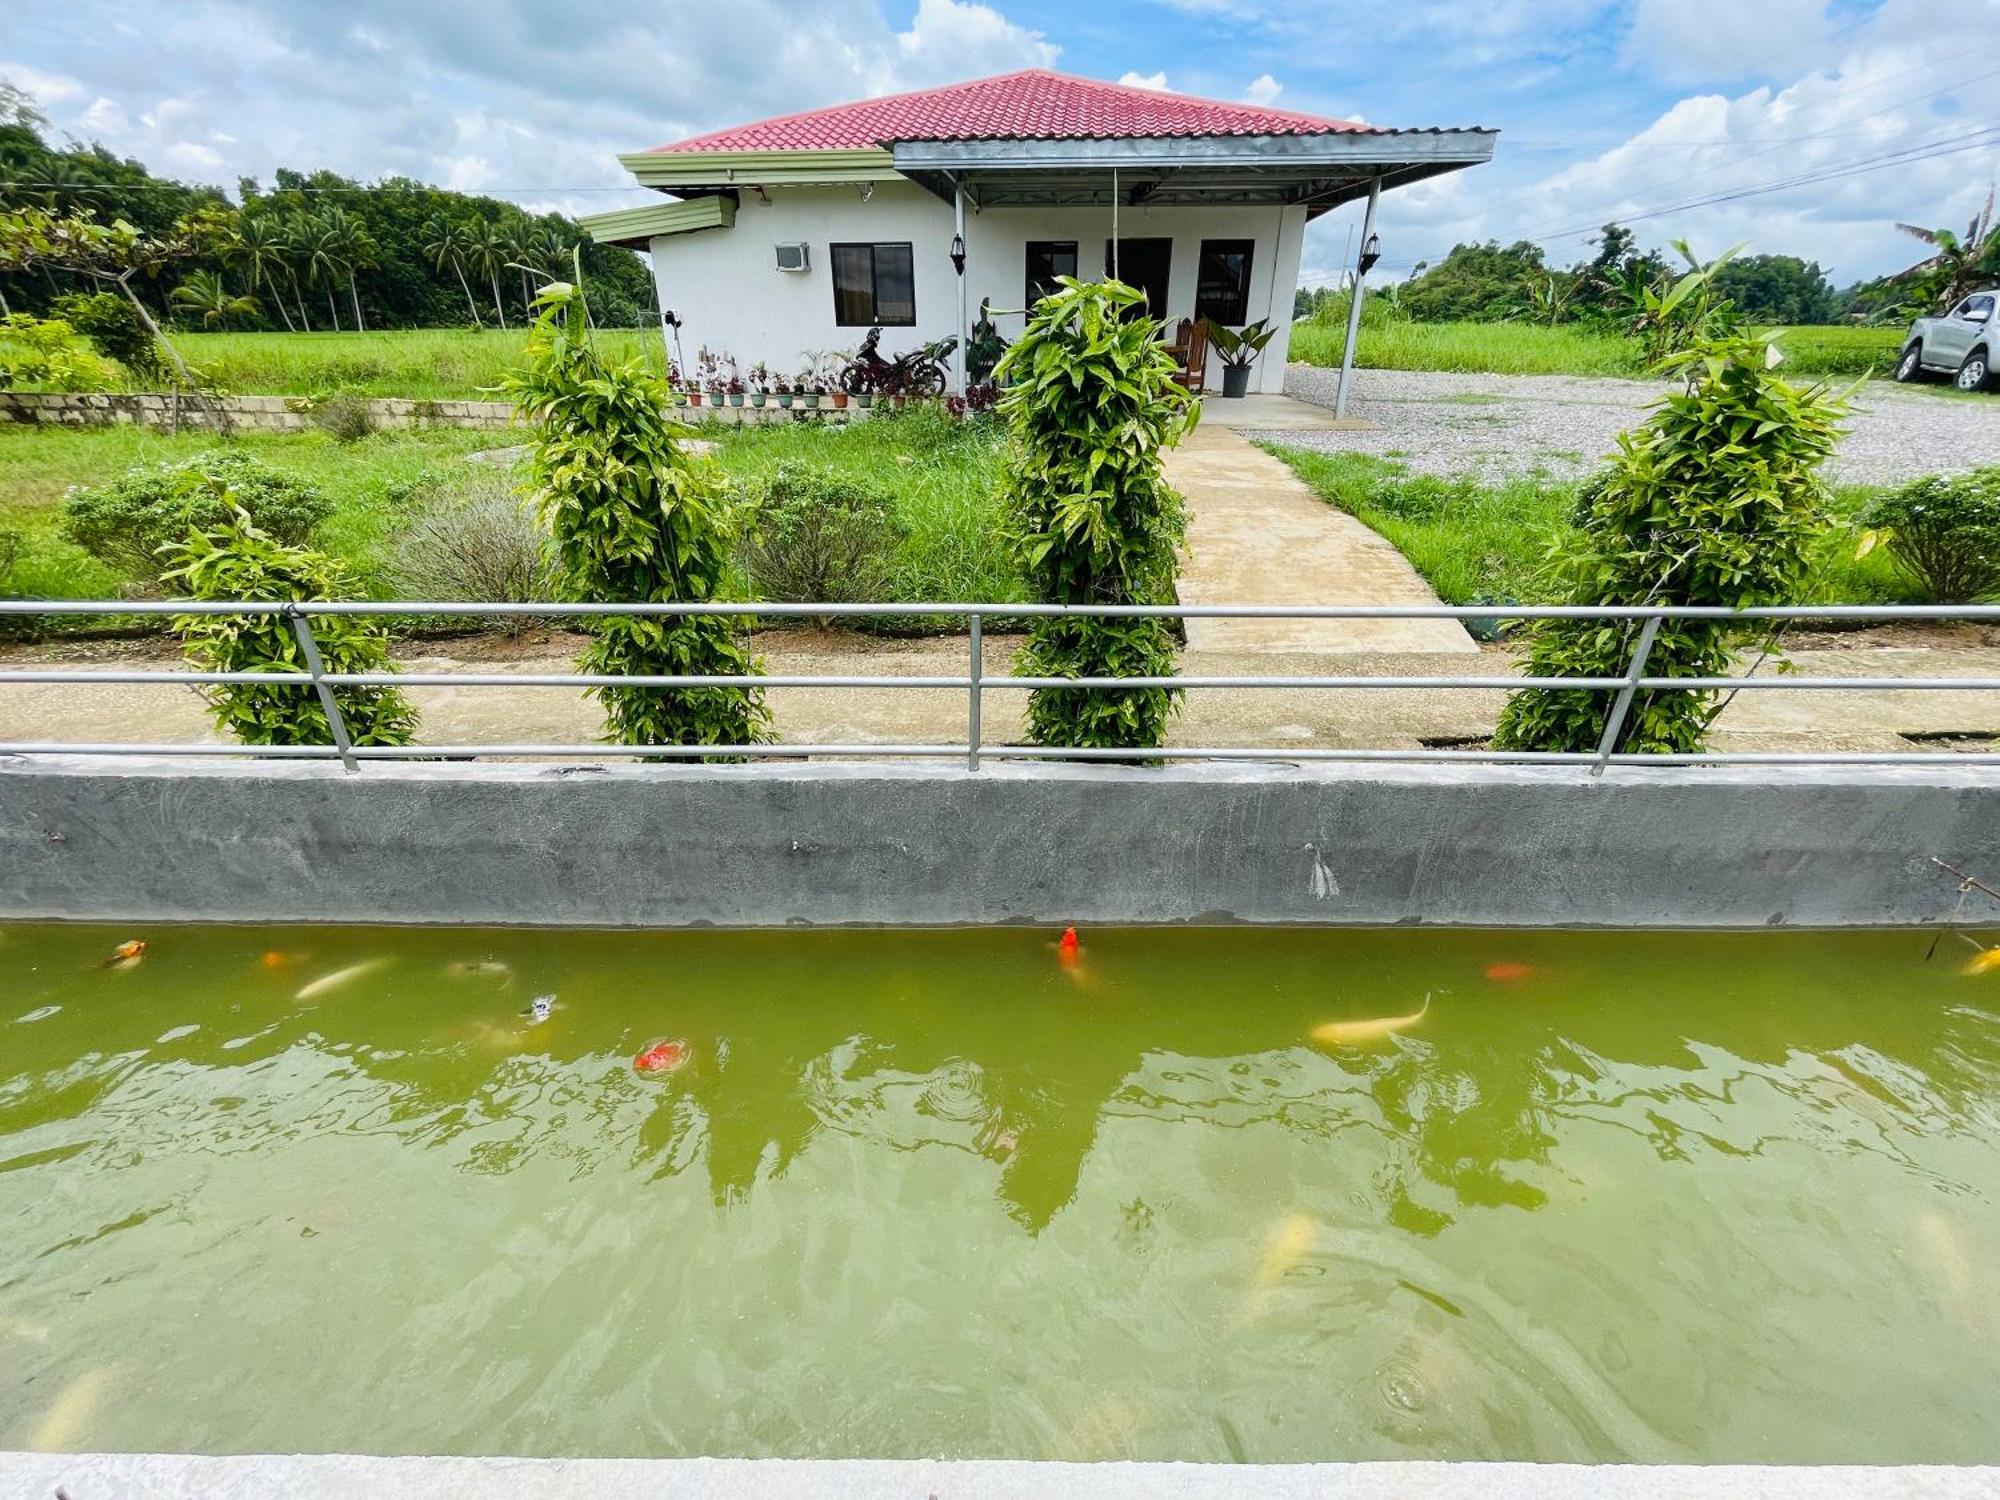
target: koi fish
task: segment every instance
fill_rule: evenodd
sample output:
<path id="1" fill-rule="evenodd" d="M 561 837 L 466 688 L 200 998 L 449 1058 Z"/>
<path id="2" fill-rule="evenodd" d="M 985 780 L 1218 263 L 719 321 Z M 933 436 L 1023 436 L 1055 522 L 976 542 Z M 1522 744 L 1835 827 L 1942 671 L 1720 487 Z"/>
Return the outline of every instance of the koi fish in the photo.
<path id="1" fill-rule="evenodd" d="M 1482 971 L 1485 978 L 1496 983 L 1509 984 L 1518 983 L 1533 977 L 1537 972 L 1536 966 L 1524 962 L 1503 960 L 1487 964 Z"/>
<path id="2" fill-rule="evenodd" d="M 277 970 L 285 967 L 293 961 L 293 955 L 277 950 L 267 950 L 261 956 L 261 964 L 267 970 Z"/>
<path id="3" fill-rule="evenodd" d="M 448 972 L 457 977 L 511 977 L 513 972 L 511 966 L 501 961 L 489 959 L 456 961 L 448 966 Z"/>
<path id="4" fill-rule="evenodd" d="M 520 1014 L 532 1025 L 537 1025 L 547 1020 L 555 1007 L 555 996 L 550 994 L 533 997 L 528 1008 Z"/>
<path id="5" fill-rule="evenodd" d="M 1421 1006 L 1415 1011 L 1404 1015 L 1325 1023 L 1313 1029 L 1311 1035 L 1315 1041 L 1332 1044 L 1353 1045 L 1382 1038 L 1396 1031 L 1413 1025 L 1422 1019 L 1427 1012 L 1430 999 L 1428 993 Z"/>
<path id="6" fill-rule="evenodd" d="M 1075 927 L 1066 927 L 1056 945 L 1058 954 L 1072 960 L 1080 953 L 1080 941 Z"/>
<path id="7" fill-rule="evenodd" d="M 111 1382 L 112 1372 L 109 1367 L 98 1367 L 85 1372 L 64 1388 L 30 1435 L 26 1445 L 31 1451 L 50 1452 L 73 1451 L 86 1435 Z"/>
<path id="8" fill-rule="evenodd" d="M 2000 967 L 2000 947 L 1983 948 L 1966 964 L 1961 972 L 1968 976 L 1983 975 Z"/>
<path id="9" fill-rule="evenodd" d="M 148 945 L 145 940 L 129 940 L 118 945 L 104 962 L 105 967 L 127 968 L 136 965 L 147 950 Z"/>
<path id="10" fill-rule="evenodd" d="M 308 983 L 297 992 L 295 1000 L 302 1001 L 313 999 L 387 966 L 391 960 L 385 958 L 377 958 L 359 962 L 332 972 Z"/>
<path id="11" fill-rule="evenodd" d="M 661 1074 L 675 1072 L 686 1063 L 691 1055 L 691 1045 L 684 1040 L 663 1040 L 651 1044 L 634 1057 L 633 1066 L 636 1071 L 646 1074 Z"/>

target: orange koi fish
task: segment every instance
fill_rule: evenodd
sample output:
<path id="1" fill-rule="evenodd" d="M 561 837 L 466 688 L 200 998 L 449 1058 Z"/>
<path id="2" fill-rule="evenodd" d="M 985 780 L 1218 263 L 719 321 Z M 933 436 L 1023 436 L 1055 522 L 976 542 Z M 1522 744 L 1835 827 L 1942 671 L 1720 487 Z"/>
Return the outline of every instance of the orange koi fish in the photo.
<path id="1" fill-rule="evenodd" d="M 1487 964 L 1482 971 L 1486 979 L 1495 983 L 1510 984 L 1519 983 L 1535 976 L 1537 972 L 1536 966 L 1525 962 L 1501 960 Z"/>
<path id="2" fill-rule="evenodd" d="M 2000 947 L 1983 948 L 1966 964 L 1961 972 L 1969 977 L 1986 974 L 2000 967 Z"/>
<path id="3" fill-rule="evenodd" d="M 643 1074 L 664 1074 L 676 1071 L 688 1061 L 691 1055 L 691 1046 L 686 1040 L 660 1040 L 648 1046 L 636 1055 L 633 1061 L 634 1069 Z"/>
<path id="4" fill-rule="evenodd" d="M 147 950 L 148 945 L 145 940 L 129 940 L 118 945 L 104 962 L 104 967 L 128 968 L 137 964 Z"/>

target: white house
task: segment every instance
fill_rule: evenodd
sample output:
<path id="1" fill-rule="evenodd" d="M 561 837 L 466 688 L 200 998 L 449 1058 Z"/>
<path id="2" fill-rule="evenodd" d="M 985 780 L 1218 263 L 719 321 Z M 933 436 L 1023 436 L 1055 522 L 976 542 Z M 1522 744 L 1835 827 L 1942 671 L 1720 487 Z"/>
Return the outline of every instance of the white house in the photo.
<path id="1" fill-rule="evenodd" d="M 1031 70 L 761 121 L 620 157 L 623 166 L 669 201 L 584 219 L 594 239 L 650 251 L 661 311 L 679 320 L 683 350 L 700 347 L 789 374 L 819 351 L 851 350 L 878 324 L 885 354 L 966 331 L 984 298 L 1011 339 L 1047 277 L 1111 272 L 1146 291 L 1155 317 L 1208 319 L 1235 328 L 1269 316 L 1281 329 L 1252 374 L 1252 390 L 1280 390 L 1304 228 L 1320 212 L 1382 190 L 1489 160 L 1497 133 L 1481 129 L 1392 130 L 1264 107 L 1212 101 Z"/>

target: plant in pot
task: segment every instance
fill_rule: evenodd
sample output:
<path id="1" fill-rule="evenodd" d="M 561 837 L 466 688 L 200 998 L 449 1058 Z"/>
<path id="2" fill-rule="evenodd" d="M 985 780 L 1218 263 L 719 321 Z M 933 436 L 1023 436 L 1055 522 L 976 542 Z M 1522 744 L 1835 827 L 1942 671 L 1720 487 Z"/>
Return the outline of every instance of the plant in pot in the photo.
<path id="1" fill-rule="evenodd" d="M 1224 366 L 1222 397 L 1234 399 L 1246 396 L 1251 367 L 1276 333 L 1276 328 L 1267 317 L 1236 331 L 1212 322 L 1209 326 L 1209 341 Z"/>
<path id="2" fill-rule="evenodd" d="M 854 393 L 853 398 L 856 408 L 865 410 L 871 408 L 874 400 L 874 391 L 872 386 L 866 379 L 862 379 L 857 382 L 857 388 Z"/>
<path id="3" fill-rule="evenodd" d="M 749 404 L 754 408 L 762 408 L 766 404 L 770 383 L 768 367 L 760 361 L 752 365 L 748 379 Z"/>
<path id="4" fill-rule="evenodd" d="M 745 404 L 746 389 L 744 383 L 741 379 L 732 377 L 727 383 L 726 388 L 727 401 L 730 406 L 740 408 Z"/>

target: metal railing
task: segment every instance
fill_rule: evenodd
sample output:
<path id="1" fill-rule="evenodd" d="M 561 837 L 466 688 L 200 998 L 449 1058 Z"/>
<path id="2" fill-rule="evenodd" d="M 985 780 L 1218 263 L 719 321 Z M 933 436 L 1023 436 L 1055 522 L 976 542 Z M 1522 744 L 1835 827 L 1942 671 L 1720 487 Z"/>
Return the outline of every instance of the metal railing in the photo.
<path id="1" fill-rule="evenodd" d="M 1651 691 L 1997 691 L 2000 677 L 1741 675 L 1664 678 L 1645 673 L 1662 621 L 1675 620 L 1862 624 L 1919 621 L 2000 621 L 2000 605 L 1934 606 L 1815 605 L 1730 609 L 1694 606 L 1205 605 L 1095 606 L 978 603 L 682 604 L 72 601 L 0 601 L 0 616 L 281 615 L 295 633 L 306 671 L 280 672 L 52 668 L 0 668 L 0 689 L 11 684 L 293 684 L 314 689 L 332 727 L 329 745 L 259 746 L 181 743 L 0 741 L 0 755 L 245 756 L 339 760 L 350 773 L 367 760 L 630 757 L 651 759 L 859 757 L 957 759 L 976 772 L 983 759 L 1469 762 L 1581 766 L 1594 775 L 1621 765 L 1938 763 L 1939 753 L 1919 751 L 1720 751 L 1679 755 L 1615 750 L 1639 693 Z M 586 618 L 693 615 L 774 618 L 962 618 L 968 623 L 968 667 L 958 675 L 611 675 L 578 673 L 412 672 L 327 672 L 310 622 L 317 617 Z M 1642 622 L 1622 674 L 1598 677 L 1539 677 L 1514 674 L 1422 675 L 1189 675 L 1068 678 L 986 674 L 981 651 L 987 622 L 1049 617 L 1356 621 L 1573 619 Z M 1595 751 L 1554 752 L 1438 747 L 1403 749 L 1182 746 L 1128 750 L 983 743 L 982 710 L 986 693 L 1050 688 L 1103 691 L 1139 688 L 1318 690 L 1508 690 L 1538 688 L 1599 691 L 1614 695 Z M 966 693 L 965 742 L 626 746 L 600 743 L 372 746 L 353 743 L 334 689 L 351 686 L 414 687 L 952 689 Z M 1952 752 L 1953 764 L 2000 764 L 2000 750 Z"/>

